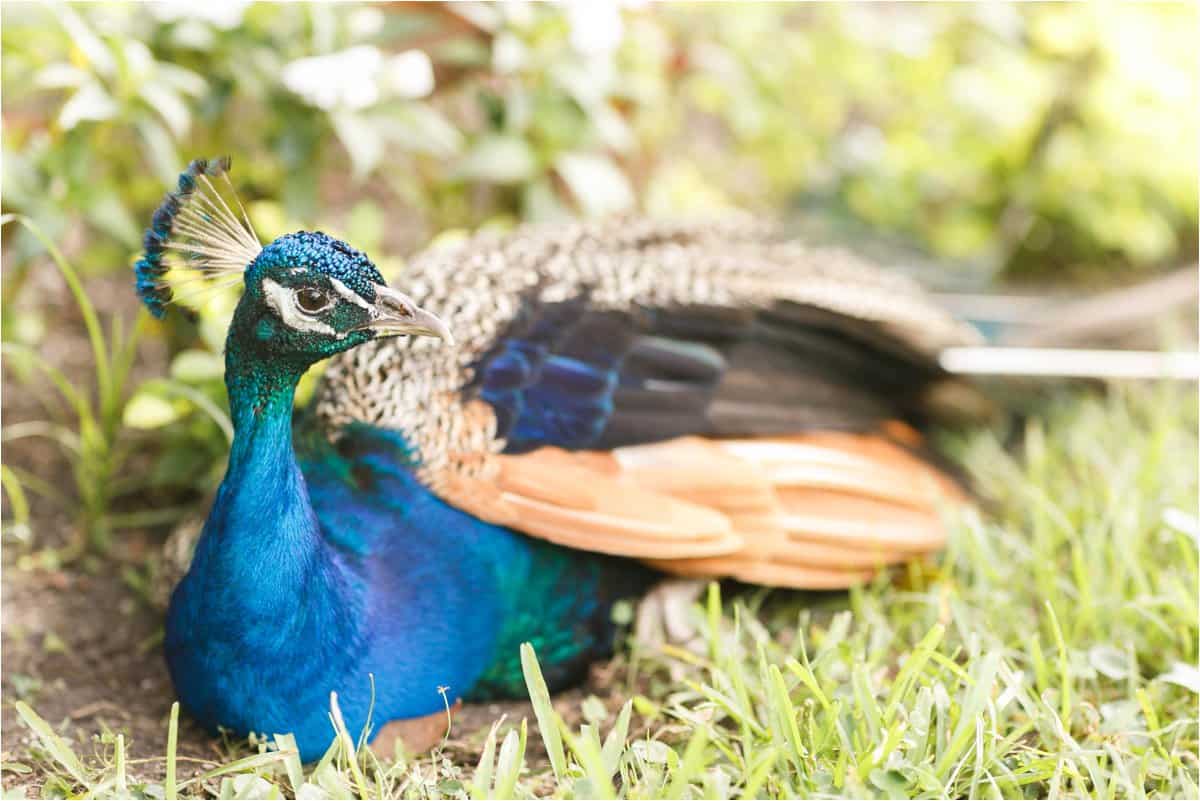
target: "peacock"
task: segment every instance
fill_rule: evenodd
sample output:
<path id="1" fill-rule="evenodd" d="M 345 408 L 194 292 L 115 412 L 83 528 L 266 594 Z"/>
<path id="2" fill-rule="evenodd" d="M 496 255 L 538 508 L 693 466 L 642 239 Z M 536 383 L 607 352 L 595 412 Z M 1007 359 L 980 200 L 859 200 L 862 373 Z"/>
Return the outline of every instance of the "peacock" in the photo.
<path id="1" fill-rule="evenodd" d="M 443 710 L 447 702 L 525 695 L 519 646 L 531 642 L 552 691 L 577 682 L 615 647 L 614 603 L 648 594 L 666 576 L 731 579 L 784 588 L 842 589 L 939 548 L 946 538 L 942 512 L 968 497 L 959 480 L 931 452 L 920 431 L 943 412 L 952 379 L 938 363 L 940 352 L 977 341 L 975 331 L 936 305 L 907 277 L 879 270 L 843 250 L 805 247 L 753 217 L 671 223 L 630 218 L 524 227 L 430 250 L 409 263 L 392 288 L 366 253 L 321 232 L 301 231 L 262 244 L 233 188 L 228 158 L 192 161 L 154 214 L 135 273 L 137 293 L 154 317 L 163 317 L 186 281 L 243 287 L 225 339 L 225 378 L 234 430 L 228 465 L 185 575 L 172 594 L 165 625 L 165 655 L 180 701 L 201 725 L 243 733 L 293 733 L 303 760 L 318 758 L 330 742 L 330 693 L 351 732 L 377 721 L 376 738 Z M 329 359 L 310 404 L 294 411 L 296 384 L 311 365 Z"/>

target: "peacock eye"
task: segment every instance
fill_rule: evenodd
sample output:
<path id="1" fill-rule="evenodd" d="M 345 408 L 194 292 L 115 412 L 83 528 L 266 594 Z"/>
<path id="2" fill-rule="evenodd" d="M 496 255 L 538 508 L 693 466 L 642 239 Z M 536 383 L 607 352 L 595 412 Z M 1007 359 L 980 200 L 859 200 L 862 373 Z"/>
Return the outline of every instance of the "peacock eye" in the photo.
<path id="1" fill-rule="evenodd" d="M 308 314 L 314 314 L 323 311 L 331 305 L 328 296 L 323 292 L 319 290 L 311 288 L 302 288 L 295 293 L 296 301 L 300 310 Z"/>

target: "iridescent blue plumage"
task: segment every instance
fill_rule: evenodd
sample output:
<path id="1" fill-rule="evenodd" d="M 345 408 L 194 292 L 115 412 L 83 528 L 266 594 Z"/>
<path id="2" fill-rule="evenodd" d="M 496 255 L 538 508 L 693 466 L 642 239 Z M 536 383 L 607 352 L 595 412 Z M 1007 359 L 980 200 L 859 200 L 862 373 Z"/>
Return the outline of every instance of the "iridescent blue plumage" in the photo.
<path id="1" fill-rule="evenodd" d="M 548 445 L 570 449 L 594 447 L 611 422 L 615 410 L 614 399 L 626 355 L 637 340 L 627 316 L 587 311 L 586 295 L 569 302 L 538 305 L 514 325 L 511 330 L 479 364 L 480 396 L 492 406 L 498 416 L 498 436 L 507 439 L 506 453 L 520 453 Z"/>
<path id="2" fill-rule="evenodd" d="M 251 270 L 280 264 L 295 265 L 337 279 L 364 299 L 370 302 L 375 300 L 374 287 L 385 283 L 377 268 L 367 255 L 344 242 L 321 232 L 300 231 L 281 236 L 265 248 L 250 266 Z"/>

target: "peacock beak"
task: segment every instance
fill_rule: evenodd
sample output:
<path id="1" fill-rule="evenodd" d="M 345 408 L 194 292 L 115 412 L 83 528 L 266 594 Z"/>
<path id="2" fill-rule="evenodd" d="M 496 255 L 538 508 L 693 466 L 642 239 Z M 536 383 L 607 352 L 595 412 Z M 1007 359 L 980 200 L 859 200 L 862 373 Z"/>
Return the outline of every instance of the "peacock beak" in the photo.
<path id="1" fill-rule="evenodd" d="M 402 293 L 387 286 L 377 284 L 373 287 L 377 298 L 370 306 L 372 318 L 364 327 L 374 331 L 378 336 L 387 337 L 401 335 L 420 335 L 436 337 L 453 346 L 454 338 L 447 324 L 433 313 L 421 308 L 410 298 Z"/>

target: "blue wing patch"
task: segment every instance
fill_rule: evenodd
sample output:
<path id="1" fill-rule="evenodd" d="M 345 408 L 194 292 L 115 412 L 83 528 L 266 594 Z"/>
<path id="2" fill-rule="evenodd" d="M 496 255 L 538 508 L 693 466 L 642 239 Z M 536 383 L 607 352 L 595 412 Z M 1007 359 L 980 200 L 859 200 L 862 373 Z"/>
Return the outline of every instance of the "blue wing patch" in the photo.
<path id="1" fill-rule="evenodd" d="M 521 411 L 510 436 L 507 452 L 521 452 L 545 445 L 555 445 L 569 449 L 587 448 L 602 433 L 613 410 L 613 394 L 618 378 L 616 371 L 563 356 L 551 355 L 544 362 L 537 381 L 522 393 Z"/>
<path id="2" fill-rule="evenodd" d="M 718 350 L 710 345 L 651 336 L 639 330 L 649 321 L 628 313 L 588 309 L 588 299 L 584 296 L 566 302 L 528 305 L 520 320 L 477 366 L 477 391 L 494 409 L 498 423 L 498 436 L 508 440 L 505 453 L 519 453 L 550 445 L 571 450 L 604 447 L 635 441 L 648 441 L 698 431 L 726 363 Z"/>

